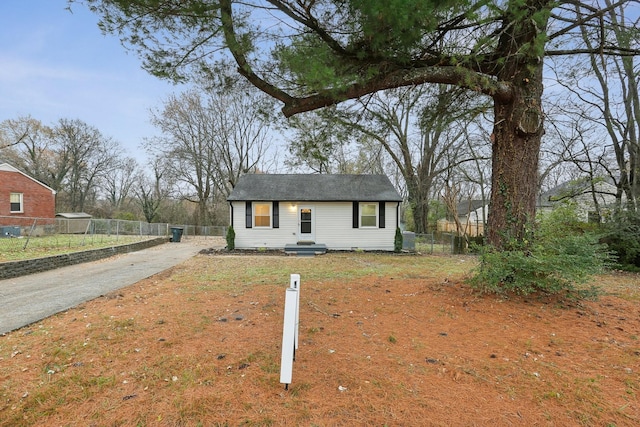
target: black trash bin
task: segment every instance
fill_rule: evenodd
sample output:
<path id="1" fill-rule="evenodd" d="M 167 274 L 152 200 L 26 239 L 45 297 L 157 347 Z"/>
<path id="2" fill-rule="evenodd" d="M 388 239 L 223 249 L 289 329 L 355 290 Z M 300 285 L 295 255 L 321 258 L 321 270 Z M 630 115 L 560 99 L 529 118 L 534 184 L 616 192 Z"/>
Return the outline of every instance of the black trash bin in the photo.
<path id="1" fill-rule="evenodd" d="M 183 228 L 179 227 L 171 227 L 172 237 L 171 241 L 174 242 L 180 242 L 183 232 Z"/>

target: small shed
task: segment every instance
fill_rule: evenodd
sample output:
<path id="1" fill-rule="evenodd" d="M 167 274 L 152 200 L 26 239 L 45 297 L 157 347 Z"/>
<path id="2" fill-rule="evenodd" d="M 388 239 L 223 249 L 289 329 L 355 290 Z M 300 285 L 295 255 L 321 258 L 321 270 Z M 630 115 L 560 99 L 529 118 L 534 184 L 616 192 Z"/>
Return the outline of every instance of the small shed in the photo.
<path id="1" fill-rule="evenodd" d="M 77 213 L 60 213 L 56 214 L 57 227 L 58 233 L 65 234 L 83 234 L 89 231 L 89 228 L 91 224 L 92 215 L 82 212 Z"/>

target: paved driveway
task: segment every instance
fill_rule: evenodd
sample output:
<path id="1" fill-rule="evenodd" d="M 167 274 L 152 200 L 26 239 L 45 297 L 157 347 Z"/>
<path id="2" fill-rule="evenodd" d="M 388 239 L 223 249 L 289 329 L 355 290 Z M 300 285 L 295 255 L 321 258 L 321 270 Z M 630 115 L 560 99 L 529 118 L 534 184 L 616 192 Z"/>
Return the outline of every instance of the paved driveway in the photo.
<path id="1" fill-rule="evenodd" d="M 65 267 L 58 269 L 0 281 L 0 334 L 17 329 L 110 292 L 130 285 L 181 263 L 195 255 L 204 248 L 224 246 L 223 239 L 191 237 L 184 238 L 178 243 L 167 243 L 150 248 L 97 261 Z"/>

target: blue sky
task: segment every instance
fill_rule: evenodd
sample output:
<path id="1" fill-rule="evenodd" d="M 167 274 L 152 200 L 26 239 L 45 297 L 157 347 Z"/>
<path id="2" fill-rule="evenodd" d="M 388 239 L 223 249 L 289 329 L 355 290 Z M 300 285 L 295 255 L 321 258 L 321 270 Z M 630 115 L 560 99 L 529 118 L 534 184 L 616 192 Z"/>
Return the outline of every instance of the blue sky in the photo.
<path id="1" fill-rule="evenodd" d="M 97 27 L 98 17 L 90 12 L 82 4 L 74 4 L 69 13 L 66 0 L 0 0 L 0 121 L 29 115 L 47 125 L 53 125 L 59 118 L 78 119 L 96 128 L 105 136 L 113 138 L 125 148 L 128 155 L 143 160 L 146 156 L 140 145 L 144 138 L 158 133 L 149 122 L 149 109 L 161 106 L 162 102 L 170 93 L 179 92 L 182 88 L 156 78 L 141 70 L 141 60 L 132 52 L 126 52 L 117 37 L 103 35 Z"/>

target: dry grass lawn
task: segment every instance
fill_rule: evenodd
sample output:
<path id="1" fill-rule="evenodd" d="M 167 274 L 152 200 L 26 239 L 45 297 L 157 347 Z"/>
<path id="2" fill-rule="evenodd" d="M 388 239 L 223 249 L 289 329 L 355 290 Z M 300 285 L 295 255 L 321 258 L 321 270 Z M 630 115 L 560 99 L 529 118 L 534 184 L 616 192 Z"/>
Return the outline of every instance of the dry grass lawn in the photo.
<path id="1" fill-rule="evenodd" d="M 32 325 L 0 337 L 0 426 L 437 426 L 635 426 L 640 424 L 640 276 L 618 272 L 596 278 L 604 293 L 594 300 L 536 296 L 509 299 L 475 293 L 462 281 L 475 262 L 473 257 L 407 256 L 358 253 L 333 253 L 312 258 L 261 255 L 243 256 L 200 255 L 171 270 Z M 300 345 L 293 368 L 293 380 L 288 390 L 279 381 L 284 296 L 290 273 L 301 273 Z"/>

